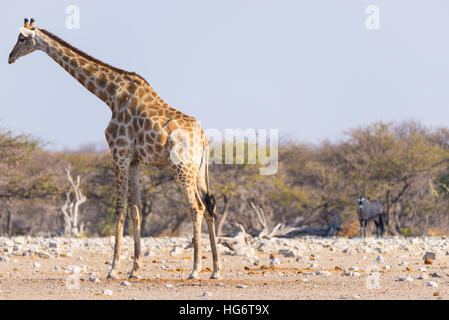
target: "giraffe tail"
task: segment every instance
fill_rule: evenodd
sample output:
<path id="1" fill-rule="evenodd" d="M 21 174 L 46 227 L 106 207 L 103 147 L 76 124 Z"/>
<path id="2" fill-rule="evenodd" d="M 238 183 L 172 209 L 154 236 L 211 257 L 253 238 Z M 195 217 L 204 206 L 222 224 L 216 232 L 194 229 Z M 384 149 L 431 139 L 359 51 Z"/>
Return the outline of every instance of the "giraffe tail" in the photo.
<path id="1" fill-rule="evenodd" d="M 202 163 L 200 167 L 205 166 L 204 170 L 205 175 L 204 173 L 206 188 L 206 192 L 202 200 L 205 206 L 207 211 L 210 216 L 216 219 L 218 217 L 215 215 L 216 207 L 216 200 L 214 195 L 210 193 L 209 174 L 209 146 L 207 142 L 206 142 L 203 147 Z"/>

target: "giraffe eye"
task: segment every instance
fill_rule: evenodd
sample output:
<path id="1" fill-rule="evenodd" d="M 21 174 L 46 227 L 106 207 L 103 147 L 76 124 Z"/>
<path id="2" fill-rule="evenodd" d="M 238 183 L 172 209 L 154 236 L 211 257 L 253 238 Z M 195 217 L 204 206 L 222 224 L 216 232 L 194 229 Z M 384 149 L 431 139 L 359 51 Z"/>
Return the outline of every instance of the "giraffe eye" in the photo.
<path id="1" fill-rule="evenodd" d="M 24 42 L 26 40 L 23 38 L 19 38 L 19 42 Z"/>

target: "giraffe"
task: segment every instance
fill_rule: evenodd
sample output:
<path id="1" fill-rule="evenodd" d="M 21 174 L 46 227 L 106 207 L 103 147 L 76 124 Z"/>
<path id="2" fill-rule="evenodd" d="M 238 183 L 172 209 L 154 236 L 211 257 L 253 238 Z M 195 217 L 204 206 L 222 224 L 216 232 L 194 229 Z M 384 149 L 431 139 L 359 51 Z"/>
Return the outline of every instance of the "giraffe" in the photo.
<path id="1" fill-rule="evenodd" d="M 213 260 L 213 271 L 210 279 L 219 279 L 221 266 L 215 232 L 215 197 L 210 193 L 209 180 L 209 145 L 205 134 L 196 119 L 173 108 L 163 101 L 145 79 L 133 72 L 128 72 L 109 65 L 88 55 L 49 32 L 34 25 L 34 19 L 29 20 L 25 18 L 24 26 L 20 28 L 17 42 L 9 56 L 9 64 L 13 63 L 21 57 L 37 50 L 43 51 L 67 71 L 82 85 L 108 105 L 112 113 L 112 117 L 105 131 L 105 136 L 113 158 L 116 187 L 116 226 L 114 252 L 111 268 L 106 278 L 117 278 L 120 260 L 123 229 L 129 197 L 130 215 L 133 222 L 134 250 L 133 268 L 129 274 L 129 278 L 138 278 L 141 265 L 141 226 L 139 176 L 140 164 L 158 167 L 169 167 L 171 173 L 187 199 L 190 209 L 193 226 L 193 241 L 194 254 L 193 269 L 188 279 L 198 279 L 201 268 L 201 224 L 204 215 L 208 228 Z"/>

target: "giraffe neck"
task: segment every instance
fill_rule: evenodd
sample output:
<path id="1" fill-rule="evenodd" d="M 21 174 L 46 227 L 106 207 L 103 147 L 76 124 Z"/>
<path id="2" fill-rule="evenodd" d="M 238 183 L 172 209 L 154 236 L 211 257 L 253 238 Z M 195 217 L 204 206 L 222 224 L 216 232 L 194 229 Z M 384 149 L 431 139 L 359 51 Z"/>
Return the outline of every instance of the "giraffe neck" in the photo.
<path id="1" fill-rule="evenodd" d="M 144 79 L 133 73 L 124 71 L 106 64 L 96 59 L 91 57 L 44 30 L 37 29 L 36 35 L 36 39 L 39 49 L 43 51 L 61 66 L 86 88 L 106 103 L 110 108 L 113 114 L 118 112 L 120 107 L 122 107 L 129 102 L 136 91 L 138 86 L 147 86 L 154 91 Z"/>

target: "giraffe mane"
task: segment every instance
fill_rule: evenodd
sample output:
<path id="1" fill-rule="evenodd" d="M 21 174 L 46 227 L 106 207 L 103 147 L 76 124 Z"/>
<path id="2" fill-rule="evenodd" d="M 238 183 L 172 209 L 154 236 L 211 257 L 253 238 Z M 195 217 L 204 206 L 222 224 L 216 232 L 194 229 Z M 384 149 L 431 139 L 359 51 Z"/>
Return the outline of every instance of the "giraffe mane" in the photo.
<path id="1" fill-rule="evenodd" d="M 52 39 L 58 42 L 64 46 L 71 50 L 90 61 L 107 68 L 112 70 L 120 74 L 123 74 L 131 76 L 135 76 L 142 80 L 148 85 L 150 84 L 143 78 L 143 77 L 136 73 L 123 70 L 110 65 L 89 55 L 82 51 L 74 47 L 62 39 L 48 31 L 44 29 L 39 29 L 39 30 Z"/>

